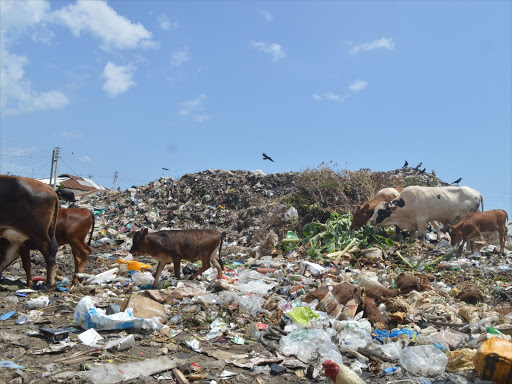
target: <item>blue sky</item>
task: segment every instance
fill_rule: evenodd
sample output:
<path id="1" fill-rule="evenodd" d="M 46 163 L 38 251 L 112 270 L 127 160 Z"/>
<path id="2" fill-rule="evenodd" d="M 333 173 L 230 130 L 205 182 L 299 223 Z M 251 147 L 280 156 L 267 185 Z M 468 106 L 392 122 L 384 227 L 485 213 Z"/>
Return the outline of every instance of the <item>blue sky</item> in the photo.
<path id="1" fill-rule="evenodd" d="M 377 171 L 400 168 L 406 158 L 413 167 L 420 162 L 448 183 L 462 176 L 461 185 L 469 185 L 483 193 L 486 209 L 503 208 L 512 213 L 511 67 L 511 1 L 374 2 L 330 1 L 321 2 L 135 1 L 19 2 L 1 0 L 0 171 L 35 177 L 49 177 L 52 147 L 61 146 L 59 172 L 93 176 L 97 182 L 110 188 L 117 169 L 121 188 L 148 183 L 162 176 L 177 176 L 210 168 L 254 170 L 260 169 L 267 173 L 305 170 L 331 160 L 353 171 L 365 167 Z M 262 151 L 272 156 L 276 163 L 261 160 Z"/>

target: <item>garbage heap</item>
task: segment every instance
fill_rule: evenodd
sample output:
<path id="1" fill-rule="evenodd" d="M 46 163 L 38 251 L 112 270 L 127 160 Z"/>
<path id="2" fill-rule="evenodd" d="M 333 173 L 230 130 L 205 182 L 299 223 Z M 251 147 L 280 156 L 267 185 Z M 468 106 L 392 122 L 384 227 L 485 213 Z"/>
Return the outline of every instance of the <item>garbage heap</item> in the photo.
<path id="1" fill-rule="evenodd" d="M 197 173 L 187 174 L 177 180 L 169 177 L 160 179 L 143 186 L 129 188 L 124 191 L 112 191 L 92 194 L 81 199 L 79 206 L 94 210 L 100 219 L 95 244 L 129 241 L 128 234 L 146 226 L 152 230 L 171 229 L 215 228 L 226 234 L 226 242 L 240 252 L 253 255 L 268 252 L 285 236 L 288 230 L 300 231 L 303 225 L 315 220 L 324 221 L 333 212 L 346 211 L 353 212 L 357 206 L 372 198 L 379 189 L 390 186 L 397 187 L 412 185 L 447 185 L 432 174 L 427 173 L 419 174 L 418 170 L 409 167 L 386 172 L 372 172 L 368 169 L 352 172 L 348 171 L 336 172 L 326 166 L 317 169 L 298 172 L 277 173 L 266 175 L 262 171 L 222 170 L 211 169 Z M 286 214 L 292 205 L 297 212 Z"/>

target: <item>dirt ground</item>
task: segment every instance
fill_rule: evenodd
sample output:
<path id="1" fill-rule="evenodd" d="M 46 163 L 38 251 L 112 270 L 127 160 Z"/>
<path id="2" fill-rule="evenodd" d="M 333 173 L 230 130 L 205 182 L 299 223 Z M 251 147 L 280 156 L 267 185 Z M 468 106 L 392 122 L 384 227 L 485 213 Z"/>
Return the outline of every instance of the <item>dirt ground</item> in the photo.
<path id="1" fill-rule="evenodd" d="M 82 373 L 99 364 L 118 364 L 141 361 L 165 355 L 172 359 L 180 359 L 179 367 L 186 374 L 191 373 L 191 364 L 196 363 L 201 367 L 199 373 L 205 373 L 197 383 L 222 383 L 229 384 L 250 382 L 276 384 L 311 382 L 330 384 L 331 380 L 322 375 L 314 379 L 306 377 L 308 369 L 300 367 L 290 367 L 281 375 L 258 373 L 226 363 L 226 356 L 245 354 L 249 356 L 273 356 L 260 344 L 247 340 L 245 345 L 237 345 L 227 338 L 218 338 L 208 342 L 204 336 L 208 331 L 210 308 L 197 304 L 192 309 L 179 305 L 172 306 L 168 318 L 182 314 L 182 321 L 172 327 L 183 331 L 174 338 L 157 336 L 143 330 L 111 331 L 99 331 L 106 340 L 133 333 L 136 341 L 135 346 L 123 352 L 112 350 L 106 351 L 83 345 L 76 335 L 83 331 L 73 321 L 73 311 L 78 301 L 86 295 L 101 295 L 106 298 L 104 306 L 108 303 L 120 304 L 133 288 L 129 285 L 108 285 L 104 287 L 79 285 L 68 292 L 40 291 L 50 297 L 49 305 L 40 310 L 40 315 L 23 324 L 16 324 L 16 320 L 21 314 L 29 315 L 29 310 L 23 305 L 29 297 L 15 296 L 15 290 L 25 287 L 25 276 L 19 259 L 4 272 L 4 279 L 0 281 L 0 315 L 16 310 L 15 315 L 0 323 L 0 360 L 12 361 L 26 368 L 20 370 L 0 368 L 0 382 L 11 383 L 83 383 Z M 498 274 L 501 280 L 512 281 L 510 269 L 496 273 L 483 268 L 462 269 L 437 271 L 437 278 L 461 291 L 470 285 L 475 285 L 485 293 L 496 306 L 510 306 L 510 295 L 497 292 L 492 284 Z M 412 375 L 401 369 L 396 373 L 389 375 L 363 372 L 363 379 L 368 383 L 432 383 L 482 383 L 474 371 L 456 374 L 446 373 L 439 377 L 426 379 Z M 54 344 L 39 331 L 39 327 L 66 328 L 69 332 L 68 347 L 56 352 L 48 351 Z M 116 256 L 107 258 L 93 254 L 86 266 L 85 273 L 96 274 L 115 265 Z M 57 263 L 63 277 L 71 277 L 73 272 L 73 260 L 68 248 L 64 247 L 59 251 Z M 164 371 L 149 377 L 143 376 L 128 383 L 176 383 L 171 371 Z M 252 320 L 249 316 L 237 316 L 237 312 L 230 313 L 230 309 L 222 309 L 222 314 L 240 329 L 245 329 Z M 46 270 L 42 256 L 35 252 L 32 261 L 32 275 L 45 276 Z M 201 344 L 201 353 L 192 350 L 184 343 L 192 337 L 199 339 Z M 497 266 L 502 260 L 497 256 L 490 256 L 486 262 L 487 267 Z M 235 372 L 236 376 L 224 379 L 220 378 L 222 371 Z M 146 263 L 155 264 L 150 257 L 139 259 Z"/>

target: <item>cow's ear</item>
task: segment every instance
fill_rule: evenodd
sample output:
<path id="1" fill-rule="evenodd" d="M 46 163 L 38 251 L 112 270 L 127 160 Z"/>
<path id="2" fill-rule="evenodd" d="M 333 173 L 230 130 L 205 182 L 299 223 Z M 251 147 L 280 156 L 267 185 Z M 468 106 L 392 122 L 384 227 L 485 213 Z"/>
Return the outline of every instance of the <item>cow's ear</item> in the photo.
<path id="1" fill-rule="evenodd" d="M 145 237 L 148 233 L 148 228 L 144 228 L 142 232 L 142 237 Z"/>
<path id="2" fill-rule="evenodd" d="M 365 210 L 369 210 L 369 204 L 368 203 L 364 205 L 363 209 Z"/>
<path id="3" fill-rule="evenodd" d="M 394 206 L 390 208 L 392 209 L 390 210 L 394 211 L 399 208 L 396 206 Z"/>

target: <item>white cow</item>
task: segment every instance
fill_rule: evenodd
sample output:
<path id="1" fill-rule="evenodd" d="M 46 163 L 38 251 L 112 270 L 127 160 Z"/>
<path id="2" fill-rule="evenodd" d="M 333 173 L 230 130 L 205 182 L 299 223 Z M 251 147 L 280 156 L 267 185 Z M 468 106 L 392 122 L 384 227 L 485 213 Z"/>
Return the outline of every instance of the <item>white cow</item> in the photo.
<path id="1" fill-rule="evenodd" d="M 390 202 L 382 202 L 377 205 L 371 218 L 370 223 L 378 226 L 395 225 L 401 228 L 418 231 L 419 238 L 423 239 L 428 222 L 432 223 L 437 230 L 439 241 L 440 237 L 440 229 L 438 223 L 451 224 L 461 219 L 471 212 L 476 212 L 481 203 L 483 209 L 483 198 L 480 192 L 465 186 L 432 187 L 418 186 L 412 186 L 404 189 L 399 196 Z"/>

